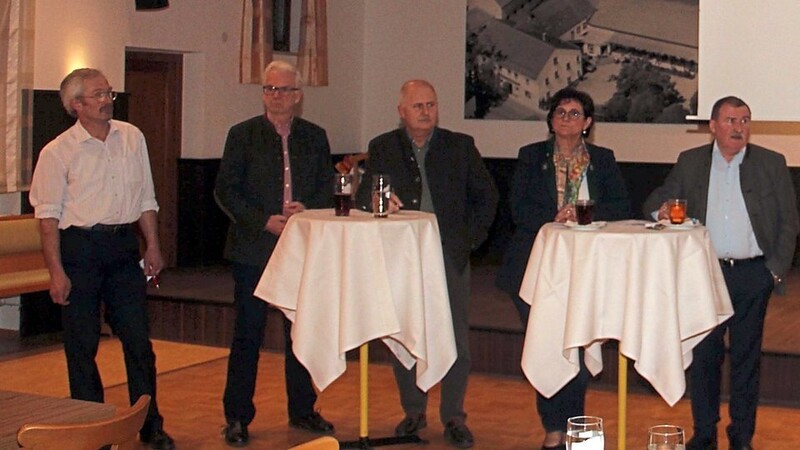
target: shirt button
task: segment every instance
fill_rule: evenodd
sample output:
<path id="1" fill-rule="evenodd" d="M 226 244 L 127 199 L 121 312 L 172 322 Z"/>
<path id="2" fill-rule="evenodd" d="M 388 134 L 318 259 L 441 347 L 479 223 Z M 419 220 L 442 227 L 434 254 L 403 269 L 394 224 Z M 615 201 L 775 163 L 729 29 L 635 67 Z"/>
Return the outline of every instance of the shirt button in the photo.
<path id="1" fill-rule="evenodd" d="M 421 177 L 416 177 L 415 180 L 418 184 L 419 183 L 421 179 L 419 178 Z"/>
<path id="2" fill-rule="evenodd" d="M 416 204 L 418 203 L 418 199 L 413 199 L 412 202 L 412 204 Z"/>

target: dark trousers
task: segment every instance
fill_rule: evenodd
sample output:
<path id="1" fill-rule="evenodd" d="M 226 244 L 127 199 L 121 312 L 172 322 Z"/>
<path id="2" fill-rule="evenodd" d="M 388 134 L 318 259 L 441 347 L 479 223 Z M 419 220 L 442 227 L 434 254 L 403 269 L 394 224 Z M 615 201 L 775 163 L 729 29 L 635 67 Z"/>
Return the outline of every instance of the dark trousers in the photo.
<path id="1" fill-rule="evenodd" d="M 263 267 L 234 263 L 233 268 L 235 287 L 234 298 L 236 313 L 234 336 L 229 356 L 227 378 L 223 401 L 225 417 L 228 422 L 238 421 L 248 425 L 255 416 L 254 396 L 260 351 L 266 324 L 267 303 L 252 295 L 263 271 Z M 285 357 L 285 373 L 289 419 L 296 419 L 306 416 L 314 412 L 314 406 L 317 396 L 309 373 L 294 355 L 290 336 L 291 322 L 284 317 Z"/>
<path id="2" fill-rule="evenodd" d="M 730 442 L 737 445 L 748 444 L 754 436 L 757 405 L 759 397 L 760 358 L 764 321 L 769 298 L 774 287 L 772 277 L 762 259 L 730 267 L 723 264 L 722 270 L 733 305 L 734 315 L 727 321 L 717 327 L 694 348 L 692 364 L 689 371 L 691 401 L 695 435 L 704 438 L 716 438 L 716 426 L 720 419 L 719 410 L 720 406 L 721 368 L 725 355 L 724 334 L 729 330 L 730 384 L 729 414 L 732 419 L 727 431 Z"/>
<path id="3" fill-rule="evenodd" d="M 544 428 L 546 432 L 566 431 L 567 420 L 571 417 L 584 415 L 585 397 L 589 381 L 591 377 L 584 361 L 584 350 L 580 349 L 579 353 L 580 369 L 576 377 L 571 380 L 560 390 L 550 398 L 543 397 L 537 390 L 536 395 L 537 410 Z M 524 329 L 527 330 L 527 324 L 530 311 L 530 306 L 517 295 L 511 295 L 512 299 L 520 317 Z"/>
<path id="4" fill-rule="evenodd" d="M 457 352 L 456 360 L 441 382 L 440 420 L 445 424 L 452 420 L 460 421 L 465 419 L 464 402 L 471 363 L 469 340 L 468 310 L 470 295 L 470 268 L 469 264 L 462 270 L 457 269 L 445 254 L 444 260 L 445 270 Z M 401 399 L 401 404 L 406 415 L 415 415 L 425 413 L 427 408 L 427 393 L 418 388 L 416 384 L 416 367 L 407 370 L 397 359 L 393 358 L 394 373 Z"/>
<path id="5" fill-rule="evenodd" d="M 104 393 L 99 371 L 95 360 L 100 339 L 100 303 L 104 303 L 106 318 L 113 332 L 121 340 L 126 369 L 130 403 L 134 404 L 142 394 L 151 395 L 151 403 L 142 431 L 148 433 L 163 427 L 163 420 L 157 408 L 155 357 L 149 337 L 149 326 L 146 301 L 146 280 L 139 263 L 139 243 L 131 228 L 120 232 L 89 231 L 71 227 L 60 232 L 62 264 L 72 286 L 68 299 L 69 305 L 63 307 L 62 314 L 65 350 L 72 398 L 97 402 L 104 402 Z"/>

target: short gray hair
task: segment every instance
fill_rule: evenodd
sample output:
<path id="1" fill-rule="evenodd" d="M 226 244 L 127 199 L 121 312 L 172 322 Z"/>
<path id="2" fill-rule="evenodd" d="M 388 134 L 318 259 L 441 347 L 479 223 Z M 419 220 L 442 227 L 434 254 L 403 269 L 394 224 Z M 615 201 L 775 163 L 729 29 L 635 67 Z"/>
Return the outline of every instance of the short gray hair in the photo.
<path id="1" fill-rule="evenodd" d="M 303 78 L 301 73 L 295 66 L 288 62 L 280 60 L 275 60 L 267 65 L 263 73 L 262 82 L 266 79 L 267 74 L 270 72 L 292 72 L 295 76 L 295 83 L 297 88 L 302 88 L 303 84 Z"/>
<path id="2" fill-rule="evenodd" d="M 87 68 L 82 68 L 74 70 L 64 78 L 60 85 L 60 97 L 63 105 L 68 114 L 73 117 L 78 117 L 71 103 L 72 101 L 83 95 L 83 84 L 84 80 L 91 79 L 98 77 L 105 77 L 103 73 L 97 69 Z"/>

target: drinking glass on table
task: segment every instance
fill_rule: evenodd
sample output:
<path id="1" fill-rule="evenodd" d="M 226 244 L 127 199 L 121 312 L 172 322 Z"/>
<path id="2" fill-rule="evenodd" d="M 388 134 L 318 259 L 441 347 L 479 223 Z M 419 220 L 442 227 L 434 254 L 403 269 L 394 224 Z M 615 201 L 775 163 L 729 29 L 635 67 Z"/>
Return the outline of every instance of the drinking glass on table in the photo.
<path id="1" fill-rule="evenodd" d="M 575 202 L 575 209 L 576 217 L 578 225 L 591 225 L 593 221 L 594 201 L 589 199 L 580 199 Z"/>
<path id="2" fill-rule="evenodd" d="M 352 194 L 353 190 L 352 179 L 352 175 L 348 173 L 338 173 L 334 175 L 334 206 L 336 216 L 349 216 L 349 213 L 352 206 Z"/>
<path id="3" fill-rule="evenodd" d="M 684 450 L 684 432 L 682 427 L 671 425 L 657 425 L 649 428 L 648 450 Z"/>
<path id="4" fill-rule="evenodd" d="M 687 200 L 685 199 L 672 198 L 667 200 L 668 212 L 670 223 L 675 224 L 682 224 L 685 220 L 687 216 Z"/>
<path id="5" fill-rule="evenodd" d="M 576 416 L 568 419 L 567 424 L 566 446 L 567 450 L 604 450 L 603 418 L 593 416 Z"/>
<path id="6" fill-rule="evenodd" d="M 383 218 L 388 217 L 391 198 L 391 177 L 386 174 L 374 174 L 372 181 L 372 204 L 373 216 L 377 218 Z"/>

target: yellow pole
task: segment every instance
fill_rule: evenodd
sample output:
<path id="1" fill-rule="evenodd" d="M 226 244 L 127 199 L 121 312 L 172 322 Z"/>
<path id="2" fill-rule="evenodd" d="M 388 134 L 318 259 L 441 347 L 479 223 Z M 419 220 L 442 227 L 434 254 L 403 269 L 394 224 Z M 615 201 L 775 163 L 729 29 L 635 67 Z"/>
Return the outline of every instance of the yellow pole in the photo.
<path id="1" fill-rule="evenodd" d="M 618 450 L 626 450 L 626 428 L 627 412 L 626 408 L 627 400 L 627 358 L 619 352 L 618 361 L 618 445 Z"/>
<path id="2" fill-rule="evenodd" d="M 363 439 L 368 438 L 368 368 L 369 358 L 368 343 L 365 343 L 360 346 L 359 356 L 360 376 L 360 426 L 359 437 Z"/>

